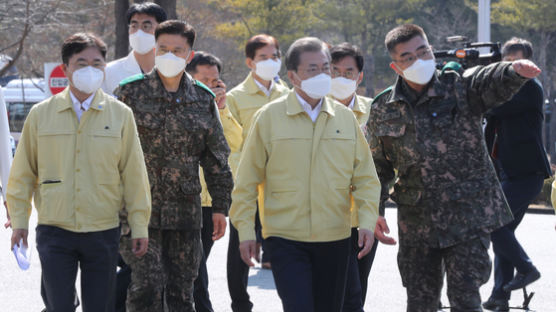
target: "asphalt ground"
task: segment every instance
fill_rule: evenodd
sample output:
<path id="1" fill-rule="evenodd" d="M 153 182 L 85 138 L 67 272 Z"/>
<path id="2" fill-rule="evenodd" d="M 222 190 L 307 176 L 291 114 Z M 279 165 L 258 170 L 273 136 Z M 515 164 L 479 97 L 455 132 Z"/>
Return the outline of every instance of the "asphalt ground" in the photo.
<path id="1" fill-rule="evenodd" d="M 517 232 L 518 238 L 533 261 L 542 274 L 541 279 L 527 288 L 535 294 L 530 304 L 531 311 L 556 312 L 556 233 L 555 229 L 556 219 L 551 208 L 533 207 L 525 217 Z M 0 247 L 0 274 L 1 278 L 0 289 L 0 312 L 39 312 L 44 308 L 40 294 L 40 264 L 36 250 L 34 249 L 35 233 L 31 229 L 29 239 L 33 249 L 30 270 L 22 271 L 18 268 L 14 257 L 9 248 L 11 230 L 0 229 Z M 374 265 L 369 278 L 369 287 L 364 311 L 405 312 L 406 294 L 401 282 L 396 263 L 397 246 L 379 245 Z M 228 234 L 215 243 L 208 261 L 210 281 L 209 290 L 215 311 L 230 311 L 230 300 L 226 280 L 226 258 Z M 250 272 L 248 291 L 254 304 L 254 311 L 267 312 L 282 311 L 280 300 L 276 292 L 271 271 L 255 267 Z M 386 209 L 386 216 L 393 236 L 397 238 L 396 209 Z M 520 291 L 515 291 L 510 302 L 511 306 L 521 306 L 524 298 Z M 487 299 L 493 284 L 492 275 L 490 281 L 480 289 L 483 300 Z M 30 223 L 34 229 L 36 222 L 36 216 L 33 212 Z M 444 288 L 442 304 L 449 305 Z"/>

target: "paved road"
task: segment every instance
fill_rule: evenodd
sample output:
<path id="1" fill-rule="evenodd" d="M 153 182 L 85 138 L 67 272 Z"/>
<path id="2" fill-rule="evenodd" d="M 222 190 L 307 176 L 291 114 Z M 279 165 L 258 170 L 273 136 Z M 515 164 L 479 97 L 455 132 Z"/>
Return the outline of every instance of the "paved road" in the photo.
<path id="1" fill-rule="evenodd" d="M 556 257 L 556 232 L 554 228 L 556 219 L 553 215 L 527 214 L 518 231 L 519 238 L 543 275 L 541 279 L 529 288 L 536 293 L 530 305 L 533 311 L 544 312 L 556 312 L 556 265 L 554 265 Z M 1 229 L 0 234 L 1 247 L 0 256 L 0 275 L 2 279 L 0 290 L 0 312 L 39 312 L 43 307 L 39 291 L 40 281 L 40 265 L 35 249 L 32 258 L 31 268 L 25 272 L 20 271 L 8 246 L 11 231 Z M 397 270 L 396 261 L 397 247 L 381 245 L 378 249 L 374 267 L 371 273 L 365 311 L 394 312 L 404 312 L 406 296 Z M 215 311 L 231 311 L 225 273 L 225 259 L 228 238 L 226 236 L 214 245 L 209 260 L 210 292 Z M 267 312 L 275 312 L 282 311 L 280 302 L 275 290 L 271 271 L 256 268 L 251 270 L 248 290 L 255 305 L 254 311 Z M 395 225 L 396 209 L 387 209 L 386 215 L 393 233 L 398 233 Z M 484 300 L 488 296 L 492 285 L 492 279 L 480 289 Z M 515 292 L 510 304 L 517 306 L 521 305 L 522 299 L 521 293 Z M 31 225 L 36 223 L 36 216 L 32 215 Z M 443 303 L 448 303 L 444 290 Z M 34 231 L 30 236 L 30 241 L 34 242 Z"/>

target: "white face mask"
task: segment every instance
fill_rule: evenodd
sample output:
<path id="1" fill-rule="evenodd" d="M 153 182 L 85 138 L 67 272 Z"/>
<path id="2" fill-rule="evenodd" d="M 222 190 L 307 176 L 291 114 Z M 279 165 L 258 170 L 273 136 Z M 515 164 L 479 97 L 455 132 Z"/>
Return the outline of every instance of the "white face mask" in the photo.
<path id="1" fill-rule="evenodd" d="M 320 99 L 326 96 L 330 92 L 331 86 L 331 78 L 329 74 L 322 73 L 306 80 L 302 80 L 300 86 L 301 90 L 307 94 L 310 97 L 314 99 Z"/>
<path id="2" fill-rule="evenodd" d="M 267 60 L 257 62 L 256 65 L 255 73 L 264 80 L 269 81 L 275 78 L 280 70 L 281 66 L 281 61 L 282 60 L 278 59 L 275 61 L 271 59 L 267 59 Z"/>
<path id="3" fill-rule="evenodd" d="M 428 83 L 431 79 L 434 74 L 436 68 L 436 64 L 434 59 L 425 60 L 417 59 L 412 65 L 403 71 L 404 78 L 410 81 L 420 85 L 424 85 Z"/>
<path id="4" fill-rule="evenodd" d="M 348 79 L 344 77 L 336 77 L 331 80 L 331 87 L 330 94 L 335 98 L 339 100 L 343 100 L 348 98 L 354 94 L 356 90 L 357 86 L 357 80 Z"/>
<path id="5" fill-rule="evenodd" d="M 182 73 L 186 66 L 186 60 L 182 58 L 177 56 L 170 52 L 162 55 L 155 56 L 155 65 L 157 69 L 163 76 L 168 77 L 174 77 Z"/>
<path id="6" fill-rule="evenodd" d="M 138 31 L 130 35 L 129 36 L 129 41 L 130 45 L 134 51 L 140 54 L 145 54 L 151 51 L 155 46 L 155 39 L 154 35 L 147 33 L 143 32 L 142 30 L 138 30 Z"/>
<path id="7" fill-rule="evenodd" d="M 88 67 L 81 68 L 73 72 L 72 76 L 72 80 L 73 86 L 83 93 L 87 94 L 91 94 L 97 91 L 101 86 L 104 80 L 104 73 L 102 70 L 95 68 L 91 66 L 86 66 Z"/>

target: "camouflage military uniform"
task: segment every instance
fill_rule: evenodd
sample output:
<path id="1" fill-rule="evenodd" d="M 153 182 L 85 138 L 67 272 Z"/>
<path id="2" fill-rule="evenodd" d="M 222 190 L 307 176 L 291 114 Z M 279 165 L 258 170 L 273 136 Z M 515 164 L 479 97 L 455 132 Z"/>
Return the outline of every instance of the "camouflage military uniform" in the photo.
<path id="1" fill-rule="evenodd" d="M 424 94 L 416 94 L 399 76 L 395 85 L 374 99 L 367 127 L 367 136 L 377 171 L 383 185 L 381 197 L 381 214 L 384 214 L 384 202 L 388 197 L 388 185 L 394 178 L 394 168 L 398 171 L 398 179 L 391 197 L 398 205 L 398 218 L 400 243 L 398 261 L 401 276 L 408 295 L 408 311 L 437 311 L 442 281 L 441 266 L 444 261 L 448 279 L 448 292 L 453 311 L 482 311 L 478 288 L 489 279 L 491 263 L 487 253 L 489 241 L 489 233 L 511 221 L 512 217 L 483 143 L 482 114 L 489 109 L 510 99 L 527 80 L 519 76 L 508 63 L 497 63 L 484 67 L 472 68 L 462 73 L 451 70 L 437 71 Z"/>
<path id="2" fill-rule="evenodd" d="M 124 80 L 115 92 L 118 98 L 132 108 L 145 157 L 152 195 L 152 213 L 149 225 L 149 246 L 147 254 L 141 258 L 137 258 L 132 254 L 129 235 L 122 236 L 120 251 L 124 259 L 132 269 L 132 281 L 128 290 L 127 311 L 162 311 L 165 304 L 170 311 L 194 311 L 192 293 L 201 257 L 200 231 L 202 224 L 202 212 L 200 202 L 199 164 L 203 167 L 208 188 L 213 200 L 213 212 L 228 214 L 233 184 L 231 172 L 227 163 L 229 151 L 218 116 L 212 92 L 185 74 L 176 93 L 167 92 L 155 70 L 146 75 L 137 75 Z"/>

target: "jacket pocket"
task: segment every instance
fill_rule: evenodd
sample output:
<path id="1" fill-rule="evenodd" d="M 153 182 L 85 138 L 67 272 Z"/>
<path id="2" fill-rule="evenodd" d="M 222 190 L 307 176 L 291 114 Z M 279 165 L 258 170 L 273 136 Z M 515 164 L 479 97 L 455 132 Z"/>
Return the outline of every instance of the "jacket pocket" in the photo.
<path id="1" fill-rule="evenodd" d="M 119 176 L 107 176 L 102 179 L 99 179 L 97 186 L 97 190 L 96 199 L 92 199 L 97 211 L 99 220 L 106 220 L 108 221 L 118 219 L 119 210 L 123 207 L 123 185 L 121 184 Z"/>
<path id="2" fill-rule="evenodd" d="M 94 172 L 98 183 L 116 181 L 120 180 L 118 164 L 120 160 L 122 144 L 121 135 L 121 131 L 115 131 L 99 130 L 90 132 L 90 150 L 87 152 L 91 154 L 89 158 L 91 163 L 90 165 Z"/>
<path id="3" fill-rule="evenodd" d="M 50 178 L 42 179 L 39 185 L 40 199 L 40 203 L 37 208 L 41 219 L 45 221 L 52 221 L 63 222 L 69 219 L 71 214 L 70 210 L 64 200 L 67 196 L 67 195 L 64 189 L 64 184 L 61 178 L 55 177 L 57 178 Z"/>

